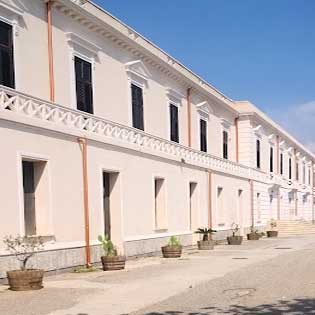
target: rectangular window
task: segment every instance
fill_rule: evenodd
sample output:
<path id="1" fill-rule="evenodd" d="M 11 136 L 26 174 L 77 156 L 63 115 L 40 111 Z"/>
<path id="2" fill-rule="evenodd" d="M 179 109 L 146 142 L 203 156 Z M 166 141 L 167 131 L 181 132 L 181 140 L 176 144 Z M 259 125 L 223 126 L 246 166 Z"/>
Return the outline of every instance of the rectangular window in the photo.
<path id="1" fill-rule="evenodd" d="M 260 193 L 257 193 L 256 195 L 256 199 L 257 205 L 256 203 L 257 211 L 257 219 L 260 220 L 261 218 L 261 202 Z"/>
<path id="2" fill-rule="evenodd" d="M 228 159 L 228 133 L 227 131 L 223 131 L 223 157 L 224 159 Z"/>
<path id="3" fill-rule="evenodd" d="M 283 175 L 283 153 L 281 153 L 280 156 L 280 174 Z"/>
<path id="4" fill-rule="evenodd" d="M 293 179 L 292 178 L 292 160 L 293 159 L 289 158 L 289 180 Z"/>
<path id="5" fill-rule="evenodd" d="M 93 114 L 93 101 L 92 78 L 92 67 L 90 63 L 78 57 L 75 57 L 75 65 L 76 87 L 77 109 L 88 113 Z"/>
<path id="6" fill-rule="evenodd" d="M 142 88 L 134 84 L 131 84 L 132 104 L 132 113 L 133 127 L 142 130 L 144 130 L 144 124 L 143 103 L 143 92 Z"/>
<path id="7" fill-rule="evenodd" d="M 273 147 L 270 147 L 270 171 L 272 174 L 273 170 Z"/>
<path id="8" fill-rule="evenodd" d="M 311 171 L 309 168 L 308 173 L 308 184 L 311 185 Z"/>
<path id="9" fill-rule="evenodd" d="M 256 140 L 256 167 L 260 169 L 261 165 L 261 159 L 260 155 L 261 157 L 260 150 L 260 140 Z"/>
<path id="10" fill-rule="evenodd" d="M 15 88 L 14 68 L 13 45 L 13 37 L 12 26 L 4 22 L 0 21 L 0 84 L 11 88 Z"/>
<path id="11" fill-rule="evenodd" d="M 196 191 L 197 183 L 191 182 L 189 184 L 189 229 L 192 231 L 194 227 L 193 220 L 194 222 L 193 218 L 196 216 L 197 210 L 197 195 Z"/>
<path id="12" fill-rule="evenodd" d="M 172 104 L 171 103 L 169 108 L 170 110 L 170 140 L 178 143 L 179 141 L 179 132 L 178 113 L 178 107 Z"/>
<path id="13" fill-rule="evenodd" d="M 205 120 L 201 119 L 200 120 L 200 150 L 204 152 L 207 152 L 207 122 Z"/>
<path id="14" fill-rule="evenodd" d="M 303 184 L 307 183 L 306 182 L 306 168 L 304 164 L 303 167 L 303 176 L 302 174 L 303 178 L 302 176 L 303 180 Z"/>
<path id="15" fill-rule="evenodd" d="M 165 190 L 164 179 L 160 178 L 155 178 L 154 183 L 154 197 L 155 217 L 155 229 L 158 230 L 166 230 L 167 228 L 167 216 L 165 200 Z"/>
<path id="16" fill-rule="evenodd" d="M 300 164 L 296 163 L 296 181 L 300 180 L 299 179 L 299 165 Z"/>

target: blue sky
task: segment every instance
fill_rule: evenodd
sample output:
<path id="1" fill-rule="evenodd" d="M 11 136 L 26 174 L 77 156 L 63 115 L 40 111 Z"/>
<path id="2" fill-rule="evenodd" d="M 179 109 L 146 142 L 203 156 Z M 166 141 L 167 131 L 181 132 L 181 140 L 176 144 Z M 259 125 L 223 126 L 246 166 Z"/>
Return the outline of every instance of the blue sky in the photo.
<path id="1" fill-rule="evenodd" d="M 191 69 L 232 99 L 239 100 L 250 100 L 271 116 L 311 149 L 315 149 L 315 132 L 312 125 L 315 120 L 315 0 L 309 0 L 197 0 L 193 1 L 183 0 L 96 0 L 95 2 L 152 41 Z"/>

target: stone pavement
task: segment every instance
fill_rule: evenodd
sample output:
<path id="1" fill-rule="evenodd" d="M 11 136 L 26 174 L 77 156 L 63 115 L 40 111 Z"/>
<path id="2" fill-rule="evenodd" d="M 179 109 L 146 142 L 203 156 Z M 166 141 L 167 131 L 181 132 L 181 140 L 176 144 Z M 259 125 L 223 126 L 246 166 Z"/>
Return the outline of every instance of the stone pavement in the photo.
<path id="1" fill-rule="evenodd" d="M 207 287 L 207 293 L 212 286 L 213 281 L 219 281 L 228 276 L 244 272 L 248 279 L 255 278 L 256 273 L 247 273 L 247 271 L 261 264 L 260 277 L 266 280 L 271 273 L 262 274 L 265 266 L 273 259 L 285 262 L 286 255 L 295 255 L 293 260 L 302 252 L 315 253 L 315 236 L 302 236 L 304 237 L 269 239 L 247 242 L 241 246 L 235 246 L 219 245 L 212 251 L 187 250 L 180 259 L 163 259 L 159 257 L 144 258 L 128 261 L 125 271 L 109 272 L 100 271 L 82 274 L 70 273 L 45 278 L 45 288 L 39 291 L 27 292 L 11 292 L 3 285 L 0 290 L 0 314 L 12 315 L 119 315 L 132 313 L 139 314 L 211 314 L 205 312 L 193 313 L 194 309 L 186 313 L 182 311 L 177 313 L 180 305 L 187 307 L 180 297 L 184 296 L 184 302 L 190 296 L 197 297 L 206 295 L 206 302 L 208 302 L 207 294 L 199 288 Z M 236 292 L 228 291 L 234 287 L 227 282 L 220 287 L 220 292 L 227 290 L 228 294 L 234 294 L 247 296 L 253 293 L 244 287 Z M 172 301 L 178 301 L 174 305 L 176 313 L 172 307 Z M 294 270 L 294 265 L 288 267 L 286 262 L 287 268 Z M 166 312 L 159 313 L 160 309 Z M 197 294 L 200 290 L 203 294 Z"/>

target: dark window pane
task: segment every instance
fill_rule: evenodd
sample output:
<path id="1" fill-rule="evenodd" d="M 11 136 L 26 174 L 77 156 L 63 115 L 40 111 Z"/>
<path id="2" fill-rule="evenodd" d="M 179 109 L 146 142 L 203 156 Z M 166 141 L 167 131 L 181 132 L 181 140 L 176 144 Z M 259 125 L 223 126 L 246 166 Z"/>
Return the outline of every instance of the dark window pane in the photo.
<path id="1" fill-rule="evenodd" d="M 12 31 L 12 27 L 4 22 L 0 22 L 0 84 L 13 88 L 15 87 L 14 76 L 14 67 L 13 50 Z"/>
<path id="2" fill-rule="evenodd" d="M 75 56 L 75 63 L 76 85 L 77 107 L 78 110 L 93 114 L 93 101 L 92 78 L 92 68 L 90 63 L 79 58 Z"/>
<path id="3" fill-rule="evenodd" d="M 290 157 L 289 159 L 289 178 L 291 181 L 292 177 L 292 161 Z"/>
<path id="4" fill-rule="evenodd" d="M 273 172 L 273 147 L 270 147 L 270 172 Z"/>
<path id="5" fill-rule="evenodd" d="M 170 137 L 171 141 L 178 142 L 179 142 L 179 134 L 178 115 L 178 107 L 172 104 L 170 104 Z"/>
<path id="6" fill-rule="evenodd" d="M 256 167 L 259 168 L 261 167 L 260 154 L 260 140 L 257 140 L 256 143 Z"/>
<path id="7" fill-rule="evenodd" d="M 143 103 L 143 93 L 142 88 L 139 87 L 133 84 L 131 84 L 132 102 L 132 111 L 133 127 L 138 128 L 136 129 L 144 130 Z"/>
<path id="8" fill-rule="evenodd" d="M 205 120 L 201 119 L 200 122 L 200 150 L 204 152 L 207 152 L 207 122 Z"/>
<path id="9" fill-rule="evenodd" d="M 228 135 L 227 131 L 223 131 L 223 157 L 224 159 L 228 159 Z"/>
<path id="10" fill-rule="evenodd" d="M 280 174 L 283 175 L 283 155 L 281 152 L 280 157 Z"/>

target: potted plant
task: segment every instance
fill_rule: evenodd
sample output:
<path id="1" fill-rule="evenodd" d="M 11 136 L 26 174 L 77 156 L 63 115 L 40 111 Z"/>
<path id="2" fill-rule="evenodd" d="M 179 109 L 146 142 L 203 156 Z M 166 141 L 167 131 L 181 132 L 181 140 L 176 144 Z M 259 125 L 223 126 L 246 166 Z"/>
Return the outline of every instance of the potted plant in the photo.
<path id="1" fill-rule="evenodd" d="M 177 258 L 181 257 L 182 251 L 182 247 L 180 241 L 177 237 L 173 236 L 172 235 L 167 245 L 161 248 L 162 252 L 164 258 Z"/>
<path id="2" fill-rule="evenodd" d="M 212 234 L 216 232 L 216 230 L 214 230 L 211 228 L 198 228 L 198 230 L 194 233 L 202 234 L 203 236 L 202 240 L 197 242 L 199 251 L 200 250 L 212 250 L 214 247 L 215 242 L 212 239 Z"/>
<path id="3" fill-rule="evenodd" d="M 7 276 L 10 289 L 14 291 L 19 291 L 38 290 L 43 288 L 43 282 L 44 270 L 40 269 L 28 269 L 27 264 L 29 260 L 35 253 L 43 248 L 43 243 L 40 237 L 35 237 L 31 238 L 19 236 L 14 237 L 12 236 L 6 236 L 3 241 L 9 251 L 14 254 L 17 259 L 20 263 L 20 270 L 7 271 Z"/>
<path id="4" fill-rule="evenodd" d="M 251 227 L 251 232 L 247 234 L 247 239 L 250 240 L 258 240 L 265 234 L 261 232 L 261 234 L 258 230 L 253 227 Z"/>
<path id="5" fill-rule="evenodd" d="M 115 246 L 111 240 L 109 239 L 107 235 L 103 236 L 99 234 L 98 239 L 98 240 L 102 245 L 105 255 L 100 257 L 102 258 L 101 259 L 104 272 L 105 271 L 121 270 L 125 268 L 126 257 L 121 255 L 118 255 L 117 250 Z"/>
<path id="6" fill-rule="evenodd" d="M 267 237 L 276 237 L 278 236 L 278 232 L 277 230 L 273 230 L 277 227 L 277 223 L 273 218 L 270 223 L 270 227 L 271 229 L 267 231 Z"/>
<path id="7" fill-rule="evenodd" d="M 235 223 L 234 223 L 231 225 L 232 229 L 232 236 L 228 236 L 227 239 L 228 244 L 231 245 L 241 245 L 241 244 L 243 240 L 243 236 L 237 235 L 236 235 L 239 231 L 239 225 Z"/>

